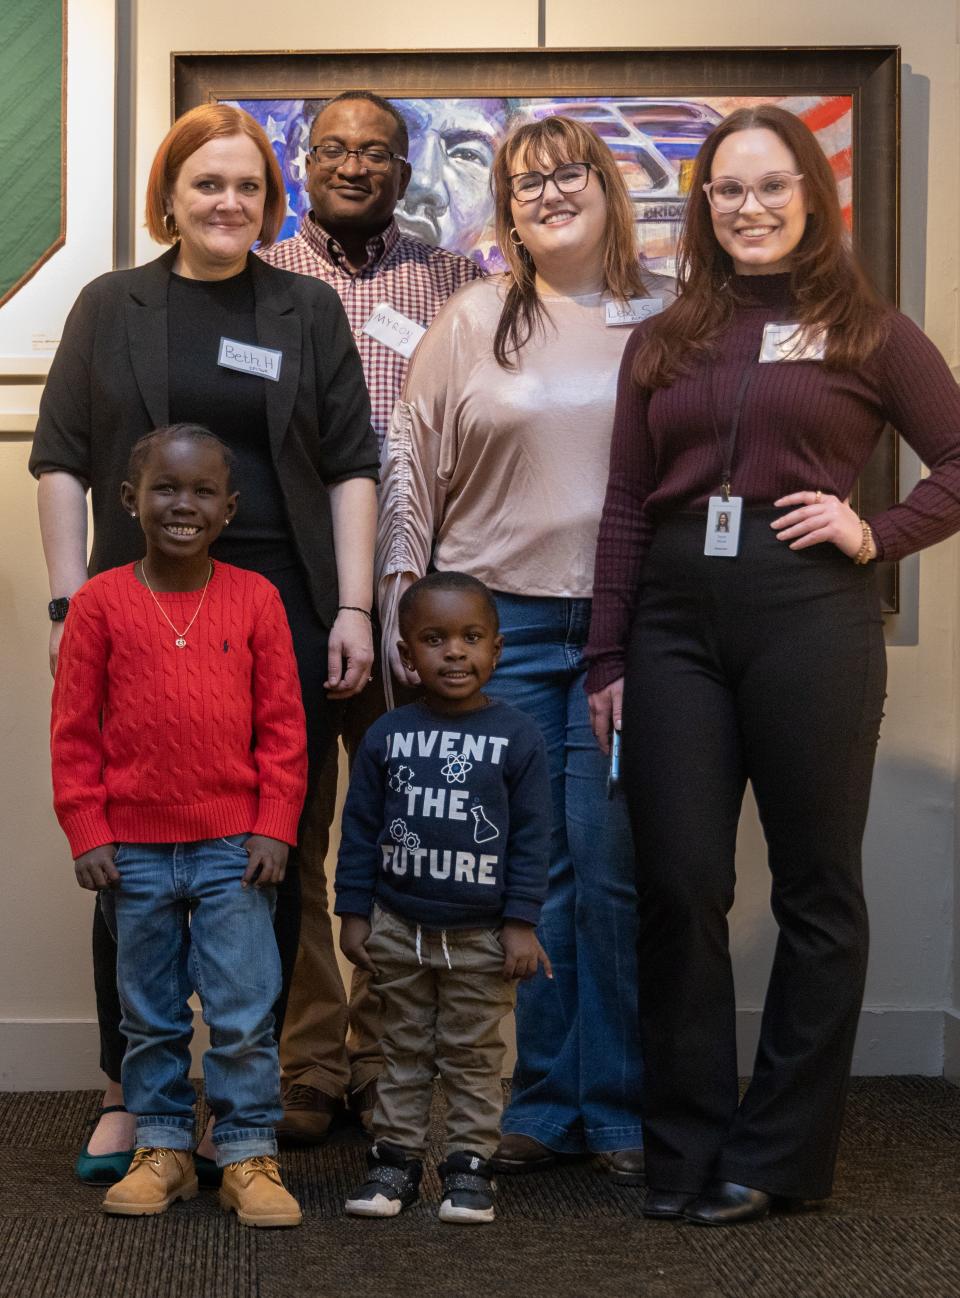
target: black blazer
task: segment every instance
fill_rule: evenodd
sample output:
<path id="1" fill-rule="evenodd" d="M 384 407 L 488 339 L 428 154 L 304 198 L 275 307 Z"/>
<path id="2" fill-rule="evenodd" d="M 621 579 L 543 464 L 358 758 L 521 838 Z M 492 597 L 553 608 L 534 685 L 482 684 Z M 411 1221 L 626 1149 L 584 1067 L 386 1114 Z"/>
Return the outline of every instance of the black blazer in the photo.
<path id="1" fill-rule="evenodd" d="M 143 434 L 168 423 L 167 290 L 176 247 L 145 266 L 103 275 L 84 288 L 71 311 L 43 393 L 30 462 L 34 476 L 57 469 L 74 474 L 91 490 L 94 528 L 90 575 L 134 560 L 143 554 L 143 538 L 138 525 L 121 508 L 119 495 L 131 447 Z M 328 486 L 354 477 L 378 478 L 378 451 L 360 359 L 339 296 L 323 281 L 275 268 L 253 255 L 248 259 L 253 283 L 258 344 L 283 352 L 279 382 L 264 381 L 271 453 L 286 506 L 294 544 L 303 564 L 317 612 L 327 627 L 333 623 L 338 601 Z"/>

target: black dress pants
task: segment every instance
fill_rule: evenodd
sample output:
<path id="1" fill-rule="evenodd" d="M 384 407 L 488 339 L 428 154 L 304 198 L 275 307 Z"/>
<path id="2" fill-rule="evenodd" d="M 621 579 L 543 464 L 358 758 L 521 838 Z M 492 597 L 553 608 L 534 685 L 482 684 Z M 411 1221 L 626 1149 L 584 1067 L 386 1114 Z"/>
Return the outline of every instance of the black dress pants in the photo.
<path id="1" fill-rule="evenodd" d="M 316 614 L 302 569 L 289 567 L 264 573 L 279 591 L 289 621 L 300 679 L 306 721 L 308 752 L 308 788 L 311 792 L 336 734 L 324 685 L 327 675 L 327 631 Z M 126 1040 L 121 1030 L 121 1010 L 117 987 L 116 966 L 117 948 L 97 904 L 94 909 L 93 940 L 94 979 L 101 1047 L 100 1066 L 109 1079 L 119 1083 Z M 298 949 L 300 929 L 300 897 L 299 848 L 290 851 L 285 879 L 277 888 L 274 927 L 281 960 L 282 991 L 274 1007 L 275 1035 L 279 1041 Z M 237 566 L 253 566 L 244 564 L 230 556 Z"/>
<path id="2" fill-rule="evenodd" d="M 638 858 L 640 1019 L 645 1068 L 643 1113 L 648 1184 L 657 1188 L 697 1193 L 712 1176 L 788 1197 L 821 1198 L 830 1191 L 867 962 L 868 928 L 861 879 L 861 848 L 885 686 L 885 652 L 874 575 L 827 544 L 792 553 L 768 525 L 781 511 L 745 511 L 737 558 L 703 556 L 705 516 L 678 515 L 659 526 L 644 568 L 627 663 L 623 722 L 624 777 Z M 726 919 L 734 898 L 737 827 L 746 781 L 751 781 L 768 847 L 772 910 L 779 929 L 752 1081 L 738 1104 L 734 990 Z"/>

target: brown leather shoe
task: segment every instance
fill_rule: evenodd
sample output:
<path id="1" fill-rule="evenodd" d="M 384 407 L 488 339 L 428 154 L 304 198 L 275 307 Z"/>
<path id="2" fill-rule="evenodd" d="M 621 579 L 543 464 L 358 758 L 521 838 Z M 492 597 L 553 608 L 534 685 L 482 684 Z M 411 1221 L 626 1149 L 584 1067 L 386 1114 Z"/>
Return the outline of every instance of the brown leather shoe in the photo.
<path id="1" fill-rule="evenodd" d="M 108 1190 L 102 1205 L 103 1212 L 115 1215 L 155 1215 L 163 1212 L 177 1199 L 189 1200 L 199 1193 L 192 1152 L 144 1146 L 135 1149 L 128 1173 Z"/>
<path id="2" fill-rule="evenodd" d="M 362 1087 L 350 1094 L 348 1101 L 349 1108 L 357 1117 L 365 1132 L 373 1135 L 373 1116 L 377 1093 L 377 1081 L 374 1077 Z"/>
<path id="3" fill-rule="evenodd" d="M 543 1171 L 555 1165 L 558 1159 L 558 1155 L 540 1142 L 529 1136 L 519 1133 L 504 1133 L 490 1163 L 495 1171 L 507 1174 L 520 1174 Z"/>
<path id="4" fill-rule="evenodd" d="M 632 1148 L 601 1153 L 598 1157 L 599 1163 L 610 1178 L 622 1185 L 640 1185 L 645 1183 L 645 1160 L 643 1148 Z"/>
<path id="5" fill-rule="evenodd" d="M 277 1136 L 288 1141 L 305 1144 L 321 1144 L 328 1136 L 335 1116 L 342 1111 L 342 1102 L 320 1090 L 303 1084 L 293 1083 L 286 1090 L 283 1097 L 284 1117 L 276 1126 Z"/>
<path id="6" fill-rule="evenodd" d="M 241 1224 L 252 1227 L 287 1227 L 301 1225 L 302 1214 L 296 1199 L 284 1188 L 276 1160 L 269 1156 L 254 1156 L 224 1167 L 222 1186 L 219 1193 L 220 1205 L 227 1211 L 235 1211 Z"/>

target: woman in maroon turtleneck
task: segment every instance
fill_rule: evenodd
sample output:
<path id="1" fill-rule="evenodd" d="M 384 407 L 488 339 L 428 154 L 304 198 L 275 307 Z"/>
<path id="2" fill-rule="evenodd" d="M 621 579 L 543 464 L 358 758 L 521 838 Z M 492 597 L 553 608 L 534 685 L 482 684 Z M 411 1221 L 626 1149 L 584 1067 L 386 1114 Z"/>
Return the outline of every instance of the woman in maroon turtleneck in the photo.
<path id="1" fill-rule="evenodd" d="M 876 297 L 847 247 L 833 175 L 811 132 L 792 114 L 769 105 L 732 113 L 708 138 L 698 156 L 679 256 L 680 296 L 668 310 L 637 328 L 623 356 L 607 493 L 597 551 L 587 685 L 595 734 L 604 749 L 622 714 L 625 784 L 637 847 L 641 929 L 639 949 L 648 1215 L 721 1226 L 762 1216 L 775 1198 L 818 1199 L 829 1195 L 865 973 L 868 939 L 860 854 L 885 685 L 884 643 L 872 561 L 901 558 L 960 529 L 960 392 L 941 356 L 915 325 Z M 738 1101 L 734 998 L 726 917 L 733 900 L 736 830 L 746 781 L 751 781 L 767 841 L 778 939 L 751 1086 Z M 887 420 L 894 425 L 932 470 L 905 501 L 863 521 L 847 500 Z"/>

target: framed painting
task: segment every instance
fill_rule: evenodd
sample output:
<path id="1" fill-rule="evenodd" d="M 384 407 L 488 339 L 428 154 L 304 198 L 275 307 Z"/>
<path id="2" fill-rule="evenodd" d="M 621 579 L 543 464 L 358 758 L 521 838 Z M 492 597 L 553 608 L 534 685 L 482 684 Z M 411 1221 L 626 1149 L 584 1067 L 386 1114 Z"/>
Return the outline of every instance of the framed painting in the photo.
<path id="1" fill-rule="evenodd" d="M 713 126 L 737 106 L 772 101 L 800 115 L 814 131 L 835 171 L 847 226 L 879 290 L 896 303 L 899 291 L 899 49 L 895 47 L 829 47 L 788 49 L 373 51 L 220 54 L 182 53 L 172 55 L 172 115 L 203 102 L 228 101 L 246 109 L 265 127 L 283 171 L 289 204 L 281 238 L 291 236 L 307 207 L 303 177 L 311 121 L 324 100 L 348 88 L 367 88 L 392 100 L 409 127 L 412 179 L 396 216 L 403 231 L 471 257 L 490 272 L 504 265 L 494 239 L 489 173 L 496 147 L 514 124 L 555 113 L 578 117 L 608 142 L 624 174 L 634 206 L 639 250 L 651 271 L 672 276 L 693 162 L 700 145 Z M 888 427 L 857 487 L 854 506 L 866 514 L 898 497 L 897 437 Z M 884 609 L 895 613 L 898 600 L 896 565 L 880 565 Z"/>

